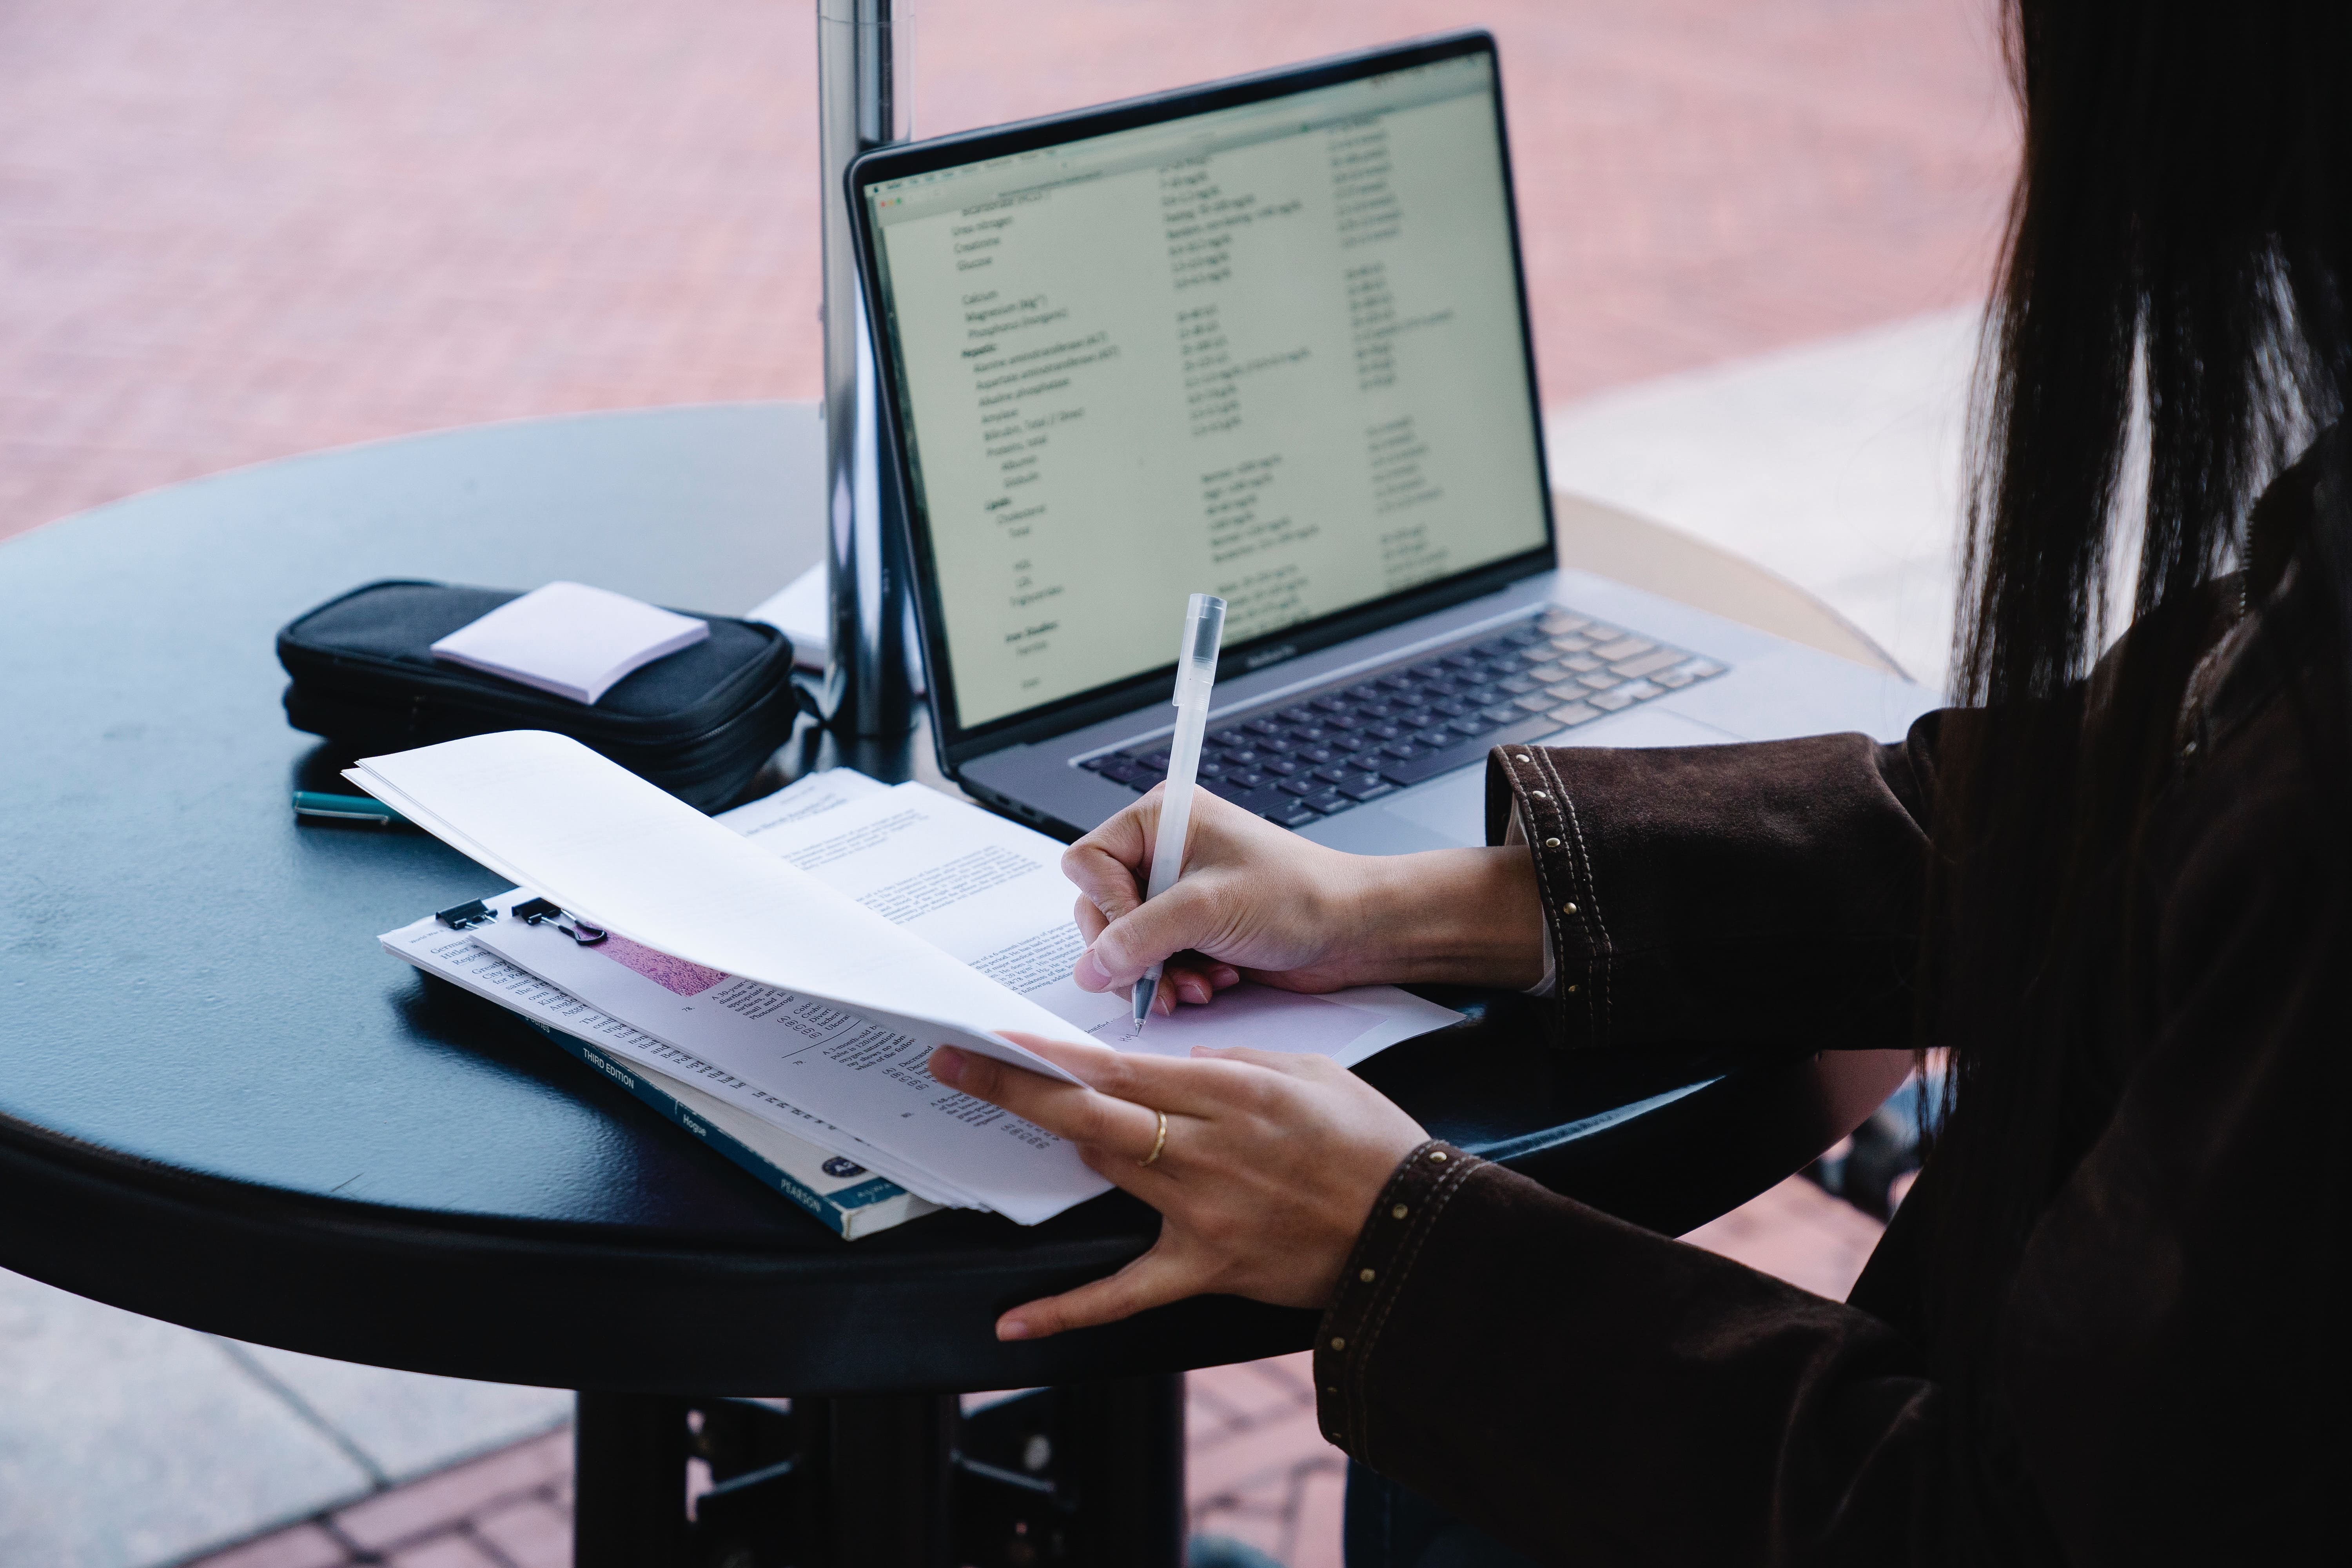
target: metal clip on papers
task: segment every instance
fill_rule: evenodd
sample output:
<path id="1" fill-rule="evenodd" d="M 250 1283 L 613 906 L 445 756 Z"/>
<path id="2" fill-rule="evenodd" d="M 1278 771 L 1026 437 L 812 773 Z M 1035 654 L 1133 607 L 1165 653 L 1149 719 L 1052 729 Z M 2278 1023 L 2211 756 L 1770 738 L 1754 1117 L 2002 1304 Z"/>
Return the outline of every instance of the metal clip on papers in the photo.
<path id="1" fill-rule="evenodd" d="M 596 945 L 607 940 L 608 932 L 566 913 L 547 899 L 538 898 L 514 907 L 510 913 L 529 925 L 549 923 L 581 945 Z"/>

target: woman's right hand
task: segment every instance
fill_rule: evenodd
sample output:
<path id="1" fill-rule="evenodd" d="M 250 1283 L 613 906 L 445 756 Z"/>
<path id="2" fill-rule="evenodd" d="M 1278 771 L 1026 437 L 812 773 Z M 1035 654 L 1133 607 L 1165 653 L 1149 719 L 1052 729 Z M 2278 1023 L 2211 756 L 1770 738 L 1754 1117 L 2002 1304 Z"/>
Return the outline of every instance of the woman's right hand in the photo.
<path id="1" fill-rule="evenodd" d="M 1158 900 L 1143 902 L 1164 785 L 1125 808 L 1065 852 L 1062 869 L 1081 892 L 1075 917 L 1088 944 L 1073 973 L 1084 990 L 1128 992 L 1150 963 L 1170 959 L 1157 1005 L 1171 1012 L 1178 1000 L 1199 1004 L 1244 976 L 1285 989 L 1314 993 L 1375 982 L 1434 981 L 1532 985 L 1542 974 L 1541 915 L 1531 862 L 1523 847 L 1462 849 L 1390 857 L 1355 856 L 1310 842 L 1203 790 L 1193 796 L 1183 878 Z"/>

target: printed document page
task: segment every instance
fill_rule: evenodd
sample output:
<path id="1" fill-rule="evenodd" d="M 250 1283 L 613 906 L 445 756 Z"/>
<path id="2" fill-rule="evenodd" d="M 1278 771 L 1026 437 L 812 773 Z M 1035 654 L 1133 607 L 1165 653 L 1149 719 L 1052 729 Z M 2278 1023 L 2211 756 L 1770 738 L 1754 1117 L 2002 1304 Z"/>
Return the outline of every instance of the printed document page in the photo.
<path id="1" fill-rule="evenodd" d="M 747 837 L 837 810 L 872 796 L 886 794 L 893 787 L 851 768 L 840 767 L 806 775 L 781 790 L 719 815 L 714 818 Z"/>
<path id="2" fill-rule="evenodd" d="M 796 993 L 676 959 L 614 932 L 594 945 L 581 945 L 554 925 L 502 918 L 468 933 L 484 948 L 591 1006 L 745 1082 L 761 1100 L 772 1098 L 848 1133 L 877 1152 L 872 1167 L 933 1200 L 991 1208 L 1022 1224 L 1034 1224 L 1106 1189 L 1108 1184 L 1081 1163 L 1073 1146 L 1015 1116 L 939 1083 L 925 1068 L 935 1042 L 806 993 Z"/>
<path id="3" fill-rule="evenodd" d="M 994 1033 L 1008 1027 L 1075 1042 L 1087 1037 L 1060 1017 L 948 957 L 934 946 L 749 842 L 738 834 L 572 739 L 543 731 L 494 732 L 362 761 L 345 776 L 462 852 L 585 920 L 662 952 L 786 991 L 824 997 L 934 1045 L 950 1043 L 1062 1079 L 1062 1069 Z"/>
<path id="4" fill-rule="evenodd" d="M 935 1205 L 979 1206 L 969 1194 L 918 1192 L 922 1180 L 872 1145 L 678 1048 L 595 1009 L 483 948 L 470 936 L 427 917 L 381 939 L 387 950 L 418 968 L 536 1022 L 583 1039 L 687 1095 L 701 1094 L 702 1114 L 790 1169 L 794 1177 L 821 1193 L 839 1191 L 877 1175 L 914 1193 L 918 1214 Z M 835 1174 L 820 1167 L 828 1153 L 853 1163 L 847 1173 Z M 779 1131 L 812 1152 L 804 1159 L 780 1146 Z M 502 910 L 530 896 L 518 890 L 489 901 Z M 774 1130 L 762 1138 L 754 1127 Z"/>
<path id="5" fill-rule="evenodd" d="M 611 1037 L 631 1054 L 693 1062 L 711 1092 L 778 1125 L 793 1126 L 932 1202 L 992 1209 L 1031 1225 L 1108 1188 L 1060 1138 L 931 1079 L 924 1065 L 941 1031 L 907 1024 L 903 1008 L 844 1005 L 840 986 L 790 985 L 668 952 L 544 884 L 532 889 L 610 934 L 583 945 L 555 922 L 524 923 L 506 912 L 531 895 L 520 889 L 488 901 L 500 917 L 464 935 L 467 943 L 528 973 L 612 1025 Z M 803 923 L 878 924 L 924 958 L 904 983 L 922 985 L 940 965 L 968 973 L 1004 1005 L 971 1019 L 975 1028 L 1027 1027 L 1041 1014 L 1067 1039 L 1077 1031 L 1133 1049 L 1125 999 L 1080 992 L 1068 976 L 1080 942 L 1055 841 L 919 784 L 888 787 L 844 770 L 813 778 L 705 824 L 783 872 Z M 1396 1041 L 1453 1022 L 1459 1015 L 1386 986 L 1308 997 L 1244 984 L 1207 1005 L 1153 1020 L 1139 1047 L 1179 1055 L 1195 1043 L 1317 1052 L 1349 1065 Z M 589 816 L 560 812 L 525 852 L 548 866 L 576 848 Z M 413 962 L 438 928 L 425 921 L 383 938 L 388 948 Z M 526 752 L 514 775 L 542 782 L 550 772 Z M 406 755 L 375 760 L 384 774 L 415 777 Z M 455 793 L 428 773 L 424 791 Z M 734 873 L 732 888 L 743 898 L 751 879 Z M 404 795 L 380 774 L 370 786 Z M 719 858 L 698 844 L 702 866 Z M 763 957 L 770 973 L 788 966 Z"/>
<path id="6" fill-rule="evenodd" d="M 1154 1016 L 1139 1039 L 1130 1039 L 1131 1005 L 1122 994 L 1082 992 L 1069 976 L 1083 942 L 1072 914 L 1076 891 L 1058 869 L 1063 846 L 1043 834 L 913 782 L 818 812 L 785 812 L 755 802 L 720 817 L 787 862 L 1104 1042 L 1118 1048 L 1182 1056 L 1195 1044 L 1323 1055 L 1351 1067 L 1391 1044 L 1454 1022 L 1460 1015 L 1391 986 L 1364 986 L 1323 995 L 1298 994 L 1245 982 L 1204 1006 L 1183 1006 L 1171 1017 Z"/>
<path id="7" fill-rule="evenodd" d="M 671 957 L 619 934 L 583 946 L 556 928 L 502 919 L 473 933 L 479 943 L 574 997 L 879 1148 L 901 1184 L 929 1196 L 954 1188 L 1024 1224 L 1048 1216 L 1105 1187 L 1059 1138 L 937 1082 L 926 1071 L 929 1043 L 828 1002 Z M 839 787 L 753 803 L 721 819 L 751 827 L 753 839 L 871 910 L 978 967 L 1111 1044 L 1134 1049 L 1126 1000 L 1080 992 L 1067 976 L 1080 942 L 1055 840 L 916 784 L 872 791 Z M 1245 984 L 1211 1004 L 1152 1021 L 1141 1046 L 1180 1055 L 1195 1043 L 1318 1052 L 1350 1063 L 1400 1039 L 1452 1023 L 1459 1015 L 1388 987 L 1364 987 L 1332 997 L 1298 995 Z"/>

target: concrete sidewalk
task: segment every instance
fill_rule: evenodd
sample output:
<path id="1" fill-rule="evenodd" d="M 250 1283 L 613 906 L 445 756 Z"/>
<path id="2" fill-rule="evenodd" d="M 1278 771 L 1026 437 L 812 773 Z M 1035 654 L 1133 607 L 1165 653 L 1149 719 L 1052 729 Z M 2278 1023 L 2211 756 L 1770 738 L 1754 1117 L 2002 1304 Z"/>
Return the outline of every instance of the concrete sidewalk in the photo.
<path id="1" fill-rule="evenodd" d="M 1762 564 L 1822 598 L 1888 650 L 1916 680 L 1939 689 L 1945 684 L 1951 641 L 1969 387 L 1981 311 L 1966 307 L 1625 387 L 1550 411 L 1545 425 L 1553 483 L 1657 519 Z"/>
<path id="2" fill-rule="evenodd" d="M 512 1387 L 384 1371 L 238 1343 L 124 1312 L 0 1270 L 0 1563 L 60 1568 L 143 1568 L 384 1492 L 468 1456 L 490 1452 L 569 1422 L 572 1399 L 566 1392 Z"/>

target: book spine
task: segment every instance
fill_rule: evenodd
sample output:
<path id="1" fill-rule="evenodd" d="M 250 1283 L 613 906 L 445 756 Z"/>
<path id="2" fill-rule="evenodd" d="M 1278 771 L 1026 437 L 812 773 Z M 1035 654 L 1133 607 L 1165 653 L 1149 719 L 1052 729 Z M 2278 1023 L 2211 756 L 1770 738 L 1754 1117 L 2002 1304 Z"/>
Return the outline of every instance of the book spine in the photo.
<path id="1" fill-rule="evenodd" d="M 659 1085 L 590 1043 L 533 1018 L 530 1025 L 572 1056 L 627 1090 L 633 1097 L 693 1135 L 814 1216 L 838 1235 L 848 1237 L 850 1211 L 826 1198 L 736 1138 L 705 1120 Z"/>

